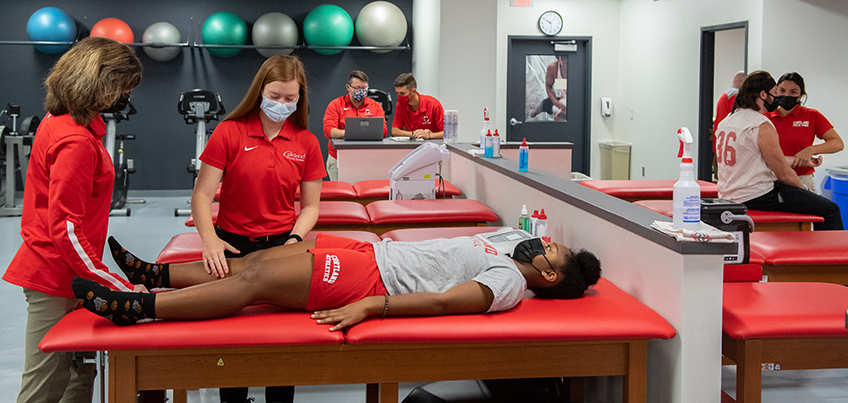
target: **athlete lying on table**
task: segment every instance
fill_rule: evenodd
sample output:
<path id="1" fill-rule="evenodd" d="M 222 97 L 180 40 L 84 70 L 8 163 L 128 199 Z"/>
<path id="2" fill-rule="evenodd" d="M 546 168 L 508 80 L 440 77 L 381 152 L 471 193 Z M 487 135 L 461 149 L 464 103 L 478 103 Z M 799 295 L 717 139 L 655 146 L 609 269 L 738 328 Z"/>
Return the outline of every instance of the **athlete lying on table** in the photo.
<path id="1" fill-rule="evenodd" d="M 370 315 L 419 316 L 491 312 L 509 309 L 519 304 L 527 288 L 541 298 L 578 298 L 600 278 L 600 261 L 591 253 L 583 250 L 574 252 L 559 243 L 545 243 L 536 238 L 523 241 L 516 246 L 511 258 L 499 252 L 490 244 L 478 237 L 464 237 L 413 242 L 394 242 L 388 239 L 374 244 L 319 233 L 318 239 L 275 247 L 228 261 L 229 272 L 226 278 L 219 279 L 205 270 L 202 262 L 179 264 L 154 264 L 143 262 L 120 246 L 113 238 L 108 239 L 113 257 L 132 283 L 148 287 L 171 287 L 184 289 L 159 293 L 118 292 L 79 277 L 73 280 L 73 291 L 85 308 L 120 325 L 130 325 L 141 319 L 202 319 L 228 316 L 249 305 L 268 304 L 296 310 L 313 311 L 318 323 L 334 323 L 333 332 L 361 321 Z"/>

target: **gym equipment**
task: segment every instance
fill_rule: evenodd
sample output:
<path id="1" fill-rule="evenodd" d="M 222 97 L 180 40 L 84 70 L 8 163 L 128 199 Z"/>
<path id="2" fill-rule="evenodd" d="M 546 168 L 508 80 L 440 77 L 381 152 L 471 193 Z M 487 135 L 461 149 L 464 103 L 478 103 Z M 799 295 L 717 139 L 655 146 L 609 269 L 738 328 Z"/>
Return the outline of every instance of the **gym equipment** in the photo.
<path id="1" fill-rule="evenodd" d="M 129 175 L 135 172 L 133 159 L 125 159 L 124 152 L 124 140 L 135 140 L 135 135 L 131 134 L 116 135 L 116 125 L 122 120 L 128 120 L 129 116 L 138 113 L 130 101 L 130 96 L 122 96 L 109 108 L 100 112 L 106 124 L 105 147 L 111 156 L 116 176 L 113 191 L 110 215 L 114 216 L 119 215 L 131 216 L 131 208 L 123 208 L 127 203 L 138 204 L 146 203 L 145 199 L 127 199 L 129 185 Z M 115 146 L 116 139 L 119 143 L 116 151 Z"/>
<path id="2" fill-rule="evenodd" d="M 187 92 L 181 93 L 178 103 L 178 112 L 183 115 L 187 124 L 196 124 L 196 145 L 195 156 L 187 167 L 187 171 L 193 175 L 193 184 L 199 172 L 201 162 L 199 158 L 202 153 L 208 139 L 206 124 L 212 120 L 218 120 L 218 116 L 226 113 L 220 95 L 211 91 L 199 89 L 195 89 Z M 191 209 L 175 209 L 175 216 L 187 216 L 191 214 Z"/>
<path id="3" fill-rule="evenodd" d="M 204 44 L 209 45 L 245 45 L 247 38 L 247 25 L 243 19 L 237 15 L 231 12 L 222 11 L 213 14 L 205 21 L 201 29 L 201 34 Z M 242 48 L 220 47 L 207 47 L 209 53 L 217 57 L 228 58 L 234 56 L 240 52 Z"/>
<path id="4" fill-rule="evenodd" d="M 391 95 L 387 92 L 381 90 L 375 89 L 369 89 L 367 95 L 369 97 L 380 103 L 383 109 L 384 113 L 386 117 L 393 113 L 393 105 Z"/>
<path id="5" fill-rule="evenodd" d="M 16 205 L 15 199 L 16 183 L 16 172 L 20 172 L 22 181 L 25 181 L 29 157 L 34 136 L 40 121 L 39 116 L 30 116 L 23 120 L 18 131 L 17 119 L 20 115 L 20 106 L 9 103 L 6 110 L 0 111 L 0 115 L 7 114 L 12 118 L 12 127 L 10 131 L 5 125 L 0 130 L 0 136 L 5 147 L 4 163 L 5 175 L 0 187 L 0 194 L 4 197 L 0 205 L 0 216 L 21 216 L 22 208 Z"/>
<path id="6" fill-rule="evenodd" d="M 252 31 L 252 41 L 255 46 L 296 46 L 298 39 L 298 29 L 296 24 L 290 17 L 285 14 L 277 12 L 273 12 L 262 15 L 254 24 Z M 276 55 L 288 55 L 295 49 L 267 49 L 257 48 L 257 50 L 262 56 L 269 57 Z"/>
<path id="7" fill-rule="evenodd" d="M 71 42 L 75 39 L 77 31 L 75 22 L 69 15 L 59 8 L 51 7 L 44 7 L 33 13 L 28 20 L 26 29 L 28 37 L 32 41 L 65 42 Z M 70 48 L 70 45 L 39 45 L 34 47 L 41 52 L 51 54 L 60 53 Z"/>
<path id="8" fill-rule="evenodd" d="M 361 9 L 357 17 L 355 24 L 355 30 L 356 36 L 360 43 L 365 46 L 395 47 L 401 44 L 406 37 L 407 29 L 407 22 L 404 13 L 395 5 L 386 1 L 375 1 L 368 4 Z M 379 53 L 386 53 L 391 50 L 381 50 L 371 49 L 372 52 Z"/>
<path id="9" fill-rule="evenodd" d="M 304 20 L 303 32 L 306 43 L 311 46 L 348 46 L 352 40 L 354 32 L 354 27 L 353 22 L 350 16 L 345 10 L 338 6 L 329 4 L 325 4 L 316 7 L 309 12 Z M 343 49 L 313 49 L 318 53 L 326 55 L 330 55 L 340 53 Z"/>
<path id="10" fill-rule="evenodd" d="M 163 62 L 168 61 L 176 57 L 182 50 L 178 47 L 159 47 L 154 44 L 172 44 L 181 42 L 182 40 L 180 31 L 172 24 L 165 22 L 158 22 L 149 26 L 144 32 L 142 38 L 142 43 L 152 45 L 143 47 L 145 53 L 152 59 L 156 61 Z"/>
<path id="11" fill-rule="evenodd" d="M 117 18 L 104 18 L 96 23 L 92 28 L 90 34 L 91 37 L 105 37 L 121 43 L 134 43 L 134 35 L 129 25 L 125 22 Z"/>

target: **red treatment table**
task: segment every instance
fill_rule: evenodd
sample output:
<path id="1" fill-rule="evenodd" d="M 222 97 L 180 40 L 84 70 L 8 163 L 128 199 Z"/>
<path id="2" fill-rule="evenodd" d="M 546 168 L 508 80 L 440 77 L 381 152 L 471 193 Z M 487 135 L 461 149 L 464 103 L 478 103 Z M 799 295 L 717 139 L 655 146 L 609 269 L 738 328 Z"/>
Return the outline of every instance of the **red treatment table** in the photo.
<path id="1" fill-rule="evenodd" d="M 365 209 L 360 203 L 348 201 L 319 201 L 319 216 L 316 224 L 313 230 L 323 231 L 358 230 L 364 229 L 370 221 Z M 219 203 L 211 203 L 211 211 L 213 224 L 217 222 L 217 216 L 219 212 Z M 194 221 L 193 216 L 189 216 L 185 223 L 186 227 L 194 227 Z M 295 203 L 295 214 L 300 214 L 300 207 L 299 203 Z"/>
<path id="2" fill-rule="evenodd" d="M 185 402 L 185 389 L 270 385 L 367 384 L 368 402 L 398 402 L 398 382 L 429 382 L 446 380 L 548 377 L 624 376 L 623 401 L 633 403 L 646 402 L 647 351 L 649 339 L 670 339 L 676 332 L 662 317 L 605 279 L 601 279 L 583 298 L 568 300 L 525 299 L 517 308 L 501 313 L 434 317 L 369 319 L 348 329 L 346 333 L 327 331 L 329 326 L 316 324 L 307 313 L 282 312 L 269 306 L 250 307 L 234 317 L 201 321 L 157 321 L 122 328 L 85 310 L 78 310 L 68 315 L 49 331 L 39 346 L 42 351 L 109 351 L 109 401 L 115 403 L 134 403 L 137 390 L 175 389 L 175 403 Z M 557 320 L 551 320 L 551 312 L 556 312 Z"/>
<path id="3" fill-rule="evenodd" d="M 382 239 L 390 238 L 394 241 L 403 242 L 413 242 L 441 238 L 452 238 L 464 236 L 472 236 L 483 233 L 488 233 L 497 231 L 500 227 L 493 227 L 480 226 L 476 227 L 446 227 L 424 228 L 400 229 L 387 232 L 381 235 Z"/>
<path id="4" fill-rule="evenodd" d="M 840 284 L 848 284 L 848 231 L 809 231 L 807 232 L 776 232 L 752 233 L 750 237 L 750 249 L 752 257 L 756 255 L 761 256 L 763 261 L 763 272 L 770 282 L 824 282 Z"/>
<path id="5" fill-rule="evenodd" d="M 673 186 L 676 180 L 586 180 L 578 183 L 601 192 L 630 202 L 641 200 L 671 200 L 673 193 Z M 718 197 L 718 188 L 716 184 L 709 182 L 699 180 L 698 182 L 701 187 L 701 198 L 714 198 Z"/>
<path id="6" fill-rule="evenodd" d="M 322 181 L 322 186 L 320 196 L 320 200 L 338 200 L 351 201 L 356 198 L 356 193 L 352 185 L 346 182 L 338 181 Z M 221 184 L 219 183 L 214 199 L 215 201 L 219 200 L 221 191 Z M 300 200 L 300 189 L 298 185 L 295 194 L 295 200 Z"/>
<path id="7" fill-rule="evenodd" d="M 755 222 L 755 231 L 760 232 L 783 231 L 811 231 L 813 223 L 824 222 L 824 218 L 819 216 L 814 215 L 779 212 L 752 210 L 748 210 L 747 215 Z M 673 200 L 640 200 L 633 203 L 669 217 L 673 215 Z"/>
<path id="8" fill-rule="evenodd" d="M 367 204 L 374 201 L 381 200 L 388 200 L 390 192 L 390 180 L 366 180 L 357 182 L 352 185 L 358 201 L 363 204 Z M 448 181 L 443 181 L 444 189 L 439 187 L 438 178 L 435 182 L 436 198 L 450 198 L 461 195 L 461 191 Z M 444 197 L 442 194 L 443 189 L 444 191 Z"/>
<path id="9" fill-rule="evenodd" d="M 487 222 L 497 221 L 498 217 L 490 208 L 476 200 L 464 199 L 435 199 L 431 200 L 381 200 L 367 204 L 365 208 L 370 219 L 369 230 L 379 235 L 392 230 L 403 228 L 458 227 L 479 226 L 486 226 Z"/>

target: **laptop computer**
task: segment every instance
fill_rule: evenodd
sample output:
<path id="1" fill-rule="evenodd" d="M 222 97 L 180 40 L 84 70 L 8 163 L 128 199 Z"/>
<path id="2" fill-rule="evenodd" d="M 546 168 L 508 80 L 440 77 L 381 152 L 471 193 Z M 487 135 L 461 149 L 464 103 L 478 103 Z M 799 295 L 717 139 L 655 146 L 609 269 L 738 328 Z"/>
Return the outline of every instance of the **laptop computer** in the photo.
<path id="1" fill-rule="evenodd" d="M 383 137 L 383 117 L 347 117 L 345 120 L 345 134 L 343 139 L 346 141 L 382 141 Z"/>

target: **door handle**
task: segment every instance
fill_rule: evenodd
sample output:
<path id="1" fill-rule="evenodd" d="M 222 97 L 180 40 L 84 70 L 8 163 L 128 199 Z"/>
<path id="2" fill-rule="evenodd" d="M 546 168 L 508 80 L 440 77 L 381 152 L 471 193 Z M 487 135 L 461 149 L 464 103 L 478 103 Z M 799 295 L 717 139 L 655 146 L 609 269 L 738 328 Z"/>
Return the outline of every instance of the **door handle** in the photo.
<path id="1" fill-rule="evenodd" d="M 509 122 L 511 126 L 515 127 L 514 126 L 520 125 L 524 122 L 518 120 L 514 118 L 511 118 Z"/>

